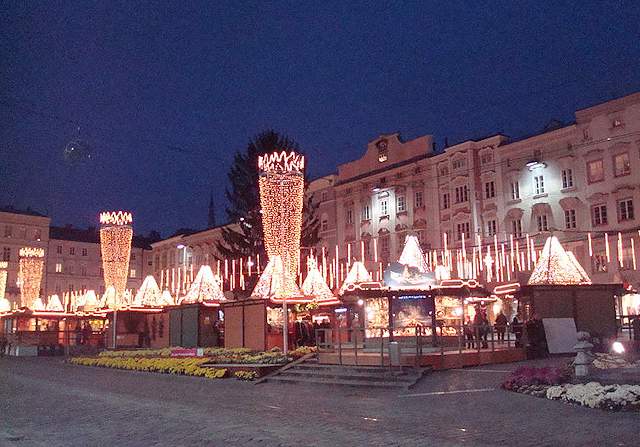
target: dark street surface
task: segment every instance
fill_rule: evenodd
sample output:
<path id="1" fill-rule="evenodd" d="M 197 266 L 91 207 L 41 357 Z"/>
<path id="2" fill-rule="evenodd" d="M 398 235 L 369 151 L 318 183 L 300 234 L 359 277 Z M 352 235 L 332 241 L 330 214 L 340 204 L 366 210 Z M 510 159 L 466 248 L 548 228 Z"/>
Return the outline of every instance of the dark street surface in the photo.
<path id="1" fill-rule="evenodd" d="M 498 365 L 435 373 L 426 377 L 409 392 L 365 390 L 327 386 L 287 385 L 266 383 L 257 385 L 232 379 L 214 380 L 199 378 L 123 371 L 67 365 L 59 358 L 1 358 L 0 363 L 0 446 L 100 446 L 115 445 L 138 446 L 365 446 L 421 445 L 456 446 L 512 445 L 517 446 L 640 446 L 640 415 L 632 413 L 609 413 L 508 392 L 497 389 L 506 372 L 520 364 Z"/>

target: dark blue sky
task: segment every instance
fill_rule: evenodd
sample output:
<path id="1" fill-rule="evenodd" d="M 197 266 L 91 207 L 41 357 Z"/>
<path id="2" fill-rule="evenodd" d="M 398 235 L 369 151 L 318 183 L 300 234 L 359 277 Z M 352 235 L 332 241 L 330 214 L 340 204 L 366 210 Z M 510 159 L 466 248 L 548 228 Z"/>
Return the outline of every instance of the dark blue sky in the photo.
<path id="1" fill-rule="evenodd" d="M 105 209 L 133 210 L 136 231 L 160 230 L 165 237 L 179 227 L 205 227 L 209 192 L 213 188 L 220 222 L 224 219 L 226 172 L 234 151 L 245 148 L 249 138 L 270 126 L 296 139 L 307 154 L 312 177 L 334 171 L 338 164 L 361 156 L 367 142 L 382 132 L 400 131 L 406 139 L 433 133 L 440 147 L 446 135 L 450 143 L 498 132 L 517 137 L 540 130 L 552 117 L 570 121 L 574 110 L 640 90 L 640 2 L 557 2 L 295 2 L 18 2 L 3 1 L 0 8 L 0 203 L 47 211 L 56 224 L 72 223 L 81 226 L 96 224 L 98 211 Z M 70 164 L 63 157 L 64 146 L 77 135 L 78 124 L 81 136 L 93 146 L 94 157 L 90 163 Z"/>

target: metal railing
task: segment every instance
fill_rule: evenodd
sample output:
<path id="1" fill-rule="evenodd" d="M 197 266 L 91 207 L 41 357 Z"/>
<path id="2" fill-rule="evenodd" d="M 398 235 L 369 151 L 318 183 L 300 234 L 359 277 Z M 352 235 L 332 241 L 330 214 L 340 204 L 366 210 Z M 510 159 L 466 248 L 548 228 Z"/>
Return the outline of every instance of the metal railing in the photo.
<path id="1" fill-rule="evenodd" d="M 390 363 L 389 342 L 399 343 L 400 356 L 413 356 L 415 366 L 419 366 L 424 353 L 442 355 L 456 353 L 492 351 L 524 347 L 524 324 L 505 326 L 437 325 L 434 332 L 431 326 L 405 326 L 365 328 L 353 327 L 324 328 L 315 330 L 315 340 L 318 351 L 337 354 L 338 364 L 345 364 L 345 357 L 349 358 L 348 363 L 358 365 L 362 357 L 369 357 L 367 364 L 373 364 L 371 357 L 378 356 L 377 365 L 384 366 Z"/>
<path id="2" fill-rule="evenodd" d="M 617 317 L 617 321 L 618 335 L 628 339 L 633 340 L 640 341 L 640 315 L 621 315 Z"/>

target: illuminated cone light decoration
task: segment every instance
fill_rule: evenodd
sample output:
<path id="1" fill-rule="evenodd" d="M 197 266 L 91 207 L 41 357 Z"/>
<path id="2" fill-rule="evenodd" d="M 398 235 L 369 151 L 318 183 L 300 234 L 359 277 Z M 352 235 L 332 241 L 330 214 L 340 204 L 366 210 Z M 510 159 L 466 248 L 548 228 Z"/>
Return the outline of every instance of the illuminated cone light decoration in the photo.
<path id="1" fill-rule="evenodd" d="M 286 300 L 290 302 L 304 302 L 309 300 L 303 298 L 303 293 L 297 285 L 294 278 L 285 270 L 280 256 L 276 255 L 271 258 L 263 271 L 254 288 L 252 295 L 257 298 L 268 299 L 276 302 Z"/>
<path id="2" fill-rule="evenodd" d="M 148 275 L 144 280 L 140 288 L 136 294 L 133 301 L 133 306 L 141 307 L 146 306 L 156 306 L 160 305 L 161 296 L 161 292 L 155 279 L 152 275 Z"/>
<path id="3" fill-rule="evenodd" d="M 362 262 L 356 260 L 353 264 L 347 275 L 339 291 L 339 295 L 343 295 L 348 289 L 356 286 L 361 283 L 365 283 L 371 281 L 371 276 Z"/>
<path id="4" fill-rule="evenodd" d="M 529 285 L 556 285 L 579 284 L 591 284 L 591 280 L 586 273 L 573 254 L 564 250 L 557 237 L 551 236 L 546 241 L 540 256 L 535 265 L 534 269 L 528 282 Z"/>
<path id="5" fill-rule="evenodd" d="M 203 265 L 199 270 L 191 286 L 189 292 L 179 301 L 182 302 L 194 303 L 211 302 L 218 303 L 221 301 L 225 301 L 226 299 L 220 287 L 217 279 L 212 272 L 211 267 L 207 265 Z"/>
<path id="6" fill-rule="evenodd" d="M 7 279 L 7 274 L 8 262 L 4 261 L 0 261 L 0 312 L 7 312 L 11 310 L 11 306 L 10 302 L 6 299 L 5 295 Z"/>
<path id="7" fill-rule="evenodd" d="M 121 304 L 129 304 L 121 302 L 125 299 L 125 293 L 129 269 L 129 262 L 131 250 L 131 243 L 133 234 L 132 223 L 132 214 L 128 212 L 116 211 L 118 212 L 104 212 L 100 214 L 100 238 L 102 259 L 104 275 L 104 279 L 106 287 L 113 286 L 115 290 L 115 296 L 113 302 L 105 302 L 110 307 L 115 307 Z"/>
<path id="8" fill-rule="evenodd" d="M 22 247 L 19 252 L 20 257 L 19 264 L 19 283 L 21 295 L 21 307 L 33 308 L 39 296 L 44 264 L 44 249 L 31 247 Z M 41 301 L 38 305 L 42 304 Z"/>
<path id="9" fill-rule="evenodd" d="M 398 262 L 401 264 L 417 268 L 420 272 L 424 273 L 429 270 L 422 250 L 418 238 L 414 235 L 408 235 L 405 240 L 405 244 L 401 255 Z"/>
<path id="10" fill-rule="evenodd" d="M 64 308 L 62 304 L 58 295 L 56 294 L 55 294 L 50 297 L 49 298 L 46 306 L 46 310 L 49 311 L 60 311 L 60 312 L 64 311 Z"/>
<path id="11" fill-rule="evenodd" d="M 305 296 L 311 296 L 319 304 L 327 305 L 328 304 L 336 304 L 340 302 L 336 298 L 323 277 L 317 266 L 317 261 L 312 257 L 308 257 L 307 264 L 309 271 L 302 286 L 302 290 Z"/>
<path id="12" fill-rule="evenodd" d="M 299 257 L 303 205 L 304 183 L 304 156 L 293 152 L 280 151 L 258 157 L 260 174 L 259 179 L 260 198 L 265 248 L 273 268 L 272 273 L 282 277 L 275 284 L 281 289 L 275 292 L 275 296 L 284 300 L 300 296 L 300 291 L 294 281 L 297 276 Z M 275 257 L 279 257 L 280 261 L 274 262 Z"/>

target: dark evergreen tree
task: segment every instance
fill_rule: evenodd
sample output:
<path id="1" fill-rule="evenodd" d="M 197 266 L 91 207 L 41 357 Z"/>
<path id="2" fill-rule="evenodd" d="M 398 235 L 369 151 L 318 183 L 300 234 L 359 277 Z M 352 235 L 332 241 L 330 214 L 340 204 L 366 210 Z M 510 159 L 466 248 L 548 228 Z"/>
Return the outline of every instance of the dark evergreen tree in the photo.
<path id="1" fill-rule="evenodd" d="M 265 252 L 263 237 L 258 178 L 258 157 L 267 153 L 283 150 L 301 152 L 296 142 L 272 130 L 268 130 L 260 134 L 250 141 L 246 150 L 235 154 L 233 163 L 227 175 L 231 186 L 225 190 L 229 205 L 226 210 L 230 225 L 222 229 L 222 240 L 216 243 L 218 252 L 225 258 L 236 258 L 259 254 L 264 258 Z M 302 247 L 311 247 L 319 241 L 319 222 L 315 214 L 317 206 L 310 197 L 305 200 L 303 211 L 303 220 L 301 242 Z"/>

